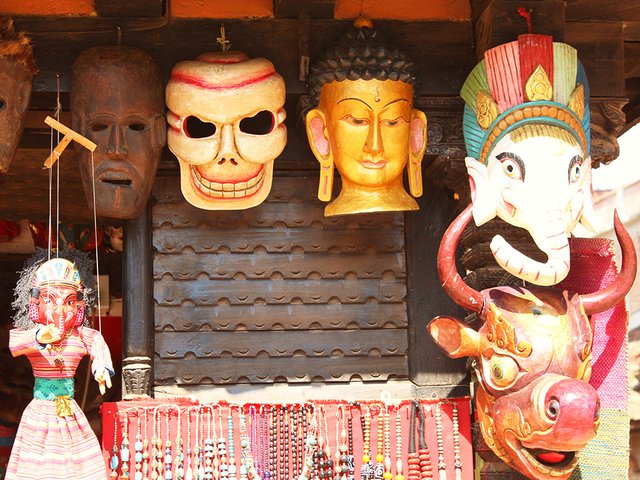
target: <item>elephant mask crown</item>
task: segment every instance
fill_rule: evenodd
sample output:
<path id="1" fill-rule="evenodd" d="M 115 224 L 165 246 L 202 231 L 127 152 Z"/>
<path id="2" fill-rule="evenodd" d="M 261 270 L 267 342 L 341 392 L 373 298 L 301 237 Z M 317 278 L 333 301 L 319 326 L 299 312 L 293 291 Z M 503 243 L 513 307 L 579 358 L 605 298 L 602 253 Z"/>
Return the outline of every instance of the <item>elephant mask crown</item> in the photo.
<path id="1" fill-rule="evenodd" d="M 545 35 L 527 34 L 518 36 L 518 40 L 492 48 L 485 53 L 485 57 L 473 70 L 462 87 L 461 95 L 465 102 L 464 122 L 463 126 L 466 147 L 469 155 L 485 163 L 494 144 L 508 133 L 519 127 L 529 124 L 545 124 L 562 128 L 573 136 L 588 155 L 590 148 L 589 87 L 584 68 L 577 58 L 577 50 L 566 44 L 553 41 L 552 37 Z"/>

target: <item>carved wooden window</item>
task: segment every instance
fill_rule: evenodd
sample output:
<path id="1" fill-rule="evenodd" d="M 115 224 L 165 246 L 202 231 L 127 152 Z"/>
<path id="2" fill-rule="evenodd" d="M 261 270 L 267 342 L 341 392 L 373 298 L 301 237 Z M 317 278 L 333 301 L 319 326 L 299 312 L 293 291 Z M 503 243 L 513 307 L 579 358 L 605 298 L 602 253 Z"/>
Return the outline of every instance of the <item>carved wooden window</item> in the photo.
<path id="1" fill-rule="evenodd" d="M 324 218 L 324 204 L 315 198 L 317 180 L 297 177 L 276 178 L 269 198 L 259 207 L 238 211 L 205 211 L 191 206 L 181 196 L 178 177 L 159 179 L 154 190 L 153 225 L 155 322 L 155 384 L 216 384 L 363 380 L 374 381 L 407 377 L 407 352 L 406 275 L 404 245 L 404 216 L 402 212 L 344 216 Z"/>

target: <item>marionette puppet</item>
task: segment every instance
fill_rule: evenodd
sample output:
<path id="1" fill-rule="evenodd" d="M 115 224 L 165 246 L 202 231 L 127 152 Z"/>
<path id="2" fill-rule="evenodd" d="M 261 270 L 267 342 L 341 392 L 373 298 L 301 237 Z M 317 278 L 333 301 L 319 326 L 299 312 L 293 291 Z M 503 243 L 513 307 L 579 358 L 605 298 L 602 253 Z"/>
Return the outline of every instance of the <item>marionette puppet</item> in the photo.
<path id="1" fill-rule="evenodd" d="M 165 113 L 162 79 L 159 68 L 150 56 L 140 49 L 128 46 L 99 46 L 85 50 L 73 62 L 70 83 L 70 101 L 73 130 L 98 145 L 93 153 L 77 142 L 76 149 L 84 191 L 89 207 L 93 208 L 95 187 L 95 206 L 99 216 L 120 219 L 134 219 L 143 212 L 149 198 L 166 138 Z"/>
<path id="2" fill-rule="evenodd" d="M 309 80 L 312 98 L 316 106 L 306 114 L 306 130 L 311 150 L 320 164 L 320 178 L 317 197 L 323 201 L 331 201 L 335 167 L 341 175 L 342 188 L 337 198 L 325 207 L 325 216 L 368 212 L 418 210 L 418 204 L 411 196 L 420 197 L 423 191 L 421 165 L 427 142 L 427 120 L 425 114 L 413 107 L 415 77 L 412 71 L 413 64 L 405 54 L 384 41 L 368 19 L 358 18 L 351 29 L 311 69 Z M 410 195 L 406 192 L 403 182 L 403 173 L 407 166 Z"/>
<path id="3" fill-rule="evenodd" d="M 597 391 L 590 385 L 593 336 L 592 324 L 589 315 L 605 311 L 622 301 L 632 286 L 636 275 L 637 259 L 632 239 L 616 215 L 614 220 L 615 232 L 622 249 L 622 266 L 616 280 L 601 290 L 588 294 L 580 294 L 542 287 L 518 288 L 503 286 L 476 291 L 464 282 L 456 270 L 455 253 L 460 237 L 472 218 L 471 205 L 450 226 L 445 233 L 438 254 L 438 274 L 445 290 L 454 301 L 466 309 L 477 313 L 482 323 L 478 332 L 453 317 L 441 316 L 430 321 L 428 329 L 438 346 L 451 358 L 470 357 L 478 379 L 475 395 L 476 415 L 485 443 L 500 459 L 528 478 L 542 480 L 566 480 L 577 465 L 579 452 L 595 437 L 600 421 L 600 400 Z"/>
<path id="4" fill-rule="evenodd" d="M 551 36 L 528 34 L 519 36 L 518 40 L 490 49 L 468 77 L 461 91 L 465 104 L 463 128 L 467 152 L 466 164 L 469 176 L 475 223 L 479 226 L 497 216 L 510 224 L 527 230 L 540 250 L 548 256 L 547 262 L 535 261 L 514 248 L 500 235 L 493 237 L 490 246 L 497 263 L 509 273 L 528 282 L 539 285 L 555 285 L 565 278 L 570 268 L 568 236 L 579 221 L 589 229 L 593 220 L 591 181 L 589 88 L 585 73 L 574 48 L 566 44 L 554 42 Z"/>
<path id="5" fill-rule="evenodd" d="M 111 377 L 114 373 L 109 350 L 100 332 L 88 327 L 86 312 L 95 307 L 96 297 L 94 287 L 93 264 L 86 255 L 74 250 L 60 251 L 60 257 L 47 260 L 47 250 L 41 250 L 27 262 L 15 289 L 14 308 L 16 312 L 14 319 L 15 328 L 11 330 L 9 346 L 13 356 L 25 355 L 31 363 L 35 378 L 34 397 L 23 413 L 12 450 L 6 473 L 6 480 L 57 479 L 102 480 L 108 478 L 99 443 L 85 416 L 74 399 L 74 375 L 81 359 L 88 354 L 91 359 L 91 370 L 102 394 L 111 386 Z"/>
<path id="6" fill-rule="evenodd" d="M 180 62 L 173 67 L 166 91 L 168 134 L 168 145 L 179 161 L 182 194 L 191 205 L 206 210 L 241 210 L 259 205 L 267 198 L 272 186 L 274 162 L 285 147 L 287 136 L 284 120 L 285 84 L 271 62 L 264 58 L 249 58 L 242 52 L 226 50 L 228 44 L 222 27 L 220 41 L 224 51 L 204 53 L 194 60 Z"/>
<path id="7" fill-rule="evenodd" d="M 32 89 L 32 79 L 37 70 L 30 40 L 22 33 L 15 33 L 12 19 L 4 18 L 0 20 L 0 126 L 0 175 L 6 174 L 13 160 L 23 130 Z"/>

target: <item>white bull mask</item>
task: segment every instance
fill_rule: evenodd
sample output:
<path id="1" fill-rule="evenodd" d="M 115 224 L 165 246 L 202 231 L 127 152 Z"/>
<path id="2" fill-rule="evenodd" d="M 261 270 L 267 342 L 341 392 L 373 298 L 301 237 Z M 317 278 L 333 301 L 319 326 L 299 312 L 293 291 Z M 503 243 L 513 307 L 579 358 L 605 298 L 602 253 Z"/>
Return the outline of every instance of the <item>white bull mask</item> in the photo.
<path id="1" fill-rule="evenodd" d="M 287 135 L 284 123 L 286 113 L 283 107 L 285 99 L 285 84 L 271 62 L 263 58 L 250 59 L 241 52 L 204 53 L 192 61 L 184 61 L 174 66 L 166 91 L 166 101 L 168 108 L 168 145 L 179 161 L 181 172 L 181 189 L 186 200 L 196 207 L 209 210 L 236 210 L 254 207 L 264 201 L 271 189 L 274 161 L 285 147 Z"/>

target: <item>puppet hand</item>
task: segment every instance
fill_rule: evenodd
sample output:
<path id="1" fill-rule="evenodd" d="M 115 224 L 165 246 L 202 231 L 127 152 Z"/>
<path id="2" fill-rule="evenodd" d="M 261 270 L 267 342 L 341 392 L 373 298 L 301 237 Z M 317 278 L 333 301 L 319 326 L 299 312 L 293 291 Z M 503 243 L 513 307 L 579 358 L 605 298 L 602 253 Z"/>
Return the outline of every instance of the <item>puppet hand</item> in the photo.
<path id="1" fill-rule="evenodd" d="M 36 339 L 39 343 L 44 344 L 56 343 L 61 340 L 62 336 L 60 330 L 51 324 L 45 327 L 40 329 L 36 335 Z"/>
<path id="2" fill-rule="evenodd" d="M 106 392 L 106 388 L 111 388 L 112 385 L 111 378 L 109 371 L 105 367 L 100 371 L 96 372 L 94 378 L 98 383 L 100 392 L 103 396 Z"/>

